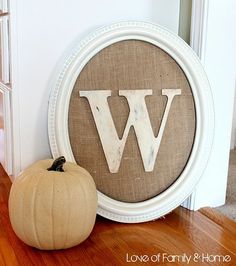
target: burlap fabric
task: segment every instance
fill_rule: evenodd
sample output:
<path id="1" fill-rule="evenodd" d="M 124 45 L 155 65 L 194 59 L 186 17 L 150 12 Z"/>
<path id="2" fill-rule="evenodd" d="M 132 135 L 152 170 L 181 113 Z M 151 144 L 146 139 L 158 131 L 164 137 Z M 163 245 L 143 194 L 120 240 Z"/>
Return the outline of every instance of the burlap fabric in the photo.
<path id="1" fill-rule="evenodd" d="M 117 200 L 127 202 L 139 202 L 152 198 L 167 189 L 181 174 L 189 158 L 194 140 L 195 130 L 195 109 L 193 97 L 188 81 L 184 73 L 174 59 L 161 49 L 147 42 L 136 40 L 128 40 L 116 43 L 102 50 L 88 62 L 78 77 L 73 89 L 70 100 L 68 122 L 70 140 L 73 153 L 77 163 L 88 170 L 94 178 L 98 190 L 110 197 Z M 153 95 L 145 98 L 155 136 L 157 136 L 167 100 L 165 96 L 161 96 L 161 89 L 176 88 L 183 90 L 181 96 L 176 96 L 173 101 L 158 154 L 153 172 L 145 172 L 133 127 L 129 132 L 118 174 L 110 174 L 89 104 L 86 98 L 79 96 L 79 90 L 112 90 L 112 95 L 108 101 L 117 132 L 121 139 L 129 113 L 129 109 L 126 99 L 118 96 L 118 90 L 145 89 L 153 89 Z"/>

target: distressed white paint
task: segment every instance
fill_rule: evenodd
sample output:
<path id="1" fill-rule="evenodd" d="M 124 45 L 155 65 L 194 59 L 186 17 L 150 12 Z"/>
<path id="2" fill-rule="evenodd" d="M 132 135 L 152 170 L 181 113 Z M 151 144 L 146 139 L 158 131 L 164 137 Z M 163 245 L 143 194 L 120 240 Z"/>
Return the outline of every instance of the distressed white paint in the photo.
<path id="1" fill-rule="evenodd" d="M 147 90 L 119 90 L 119 95 L 124 96 L 127 100 L 130 110 L 127 122 L 121 140 L 118 136 L 110 110 L 107 99 L 111 96 L 111 90 L 80 91 L 79 93 L 81 97 L 87 97 L 98 132 L 109 169 L 111 173 L 117 173 L 119 169 L 126 141 L 131 127 L 133 126 L 136 136 L 145 171 L 148 172 L 152 172 L 156 161 L 156 157 L 159 149 L 170 109 L 171 108 L 171 104 L 175 96 L 181 94 L 181 89 L 162 89 L 162 95 L 167 96 L 167 102 L 157 137 L 154 136 L 145 100 L 145 97 L 153 94 L 152 90 L 145 89 Z"/>

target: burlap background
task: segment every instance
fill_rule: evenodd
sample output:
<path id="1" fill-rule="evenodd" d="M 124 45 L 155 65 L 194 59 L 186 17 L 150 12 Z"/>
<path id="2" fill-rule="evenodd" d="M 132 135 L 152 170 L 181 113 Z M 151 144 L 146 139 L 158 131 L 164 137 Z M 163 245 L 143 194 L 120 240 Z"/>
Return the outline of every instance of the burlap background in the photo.
<path id="1" fill-rule="evenodd" d="M 136 40 L 127 40 L 112 45 L 102 50 L 88 62 L 77 79 L 71 96 L 68 119 L 70 140 L 74 156 L 78 164 L 87 169 L 93 177 L 99 191 L 117 200 L 127 202 L 138 202 L 154 197 L 168 188 L 179 176 L 183 170 L 188 160 L 194 140 L 195 128 L 195 110 L 193 96 L 188 82 L 181 68 L 168 54 L 159 48 L 149 43 Z M 79 97 L 79 90 L 112 90 L 112 95 L 109 99 L 109 105 L 119 137 L 121 138 L 123 133 L 129 112 L 128 104 L 125 98 L 118 96 L 118 90 L 145 89 L 153 89 L 153 95 L 145 98 L 155 136 L 157 136 L 167 100 L 166 96 L 161 96 L 161 90 L 168 88 L 180 88 L 182 92 L 181 96 L 176 96 L 173 101 L 153 172 L 145 172 L 133 128 L 129 132 L 119 171 L 116 175 L 109 172 L 107 164 L 91 111 L 87 98 Z"/>

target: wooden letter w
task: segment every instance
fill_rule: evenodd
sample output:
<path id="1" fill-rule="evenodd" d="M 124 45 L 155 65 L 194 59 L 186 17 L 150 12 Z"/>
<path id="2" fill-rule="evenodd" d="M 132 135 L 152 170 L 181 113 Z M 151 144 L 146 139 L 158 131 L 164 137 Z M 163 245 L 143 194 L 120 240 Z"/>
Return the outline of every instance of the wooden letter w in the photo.
<path id="1" fill-rule="evenodd" d="M 181 95 L 181 89 L 162 89 L 162 95 L 167 96 L 167 102 L 161 123 L 157 137 L 154 136 L 148 112 L 145 101 L 145 96 L 152 95 L 152 90 L 119 90 L 119 95 L 126 97 L 130 111 L 128 119 L 121 140 L 118 136 L 110 111 L 107 99 L 111 94 L 111 90 L 80 91 L 80 96 L 88 99 L 93 116 L 98 132 L 109 169 L 111 173 L 117 173 L 121 162 L 123 152 L 128 134 L 131 126 L 135 127 L 134 128 L 144 167 L 145 171 L 149 172 L 153 170 L 165 127 L 172 102 L 176 95 Z"/>

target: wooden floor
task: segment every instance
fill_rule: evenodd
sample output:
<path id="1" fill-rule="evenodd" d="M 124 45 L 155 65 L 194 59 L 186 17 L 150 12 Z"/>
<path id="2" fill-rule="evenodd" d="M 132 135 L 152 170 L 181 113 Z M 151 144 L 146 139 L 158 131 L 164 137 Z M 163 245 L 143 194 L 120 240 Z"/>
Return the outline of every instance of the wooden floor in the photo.
<path id="1" fill-rule="evenodd" d="M 122 224 L 114 222 L 98 217 L 93 232 L 87 240 L 78 246 L 66 250 L 58 251 L 41 251 L 30 247 L 21 242 L 16 236 L 12 230 L 9 220 L 7 202 L 11 184 L 8 177 L 0 167 L 0 265 L 18 265 L 22 266 L 35 265 L 97 265 L 167 265 L 236 265 L 236 223 L 223 216 L 218 214 L 210 209 L 204 209 L 199 212 L 191 212 L 182 208 L 179 208 L 164 218 L 155 221 L 141 224 Z"/>

